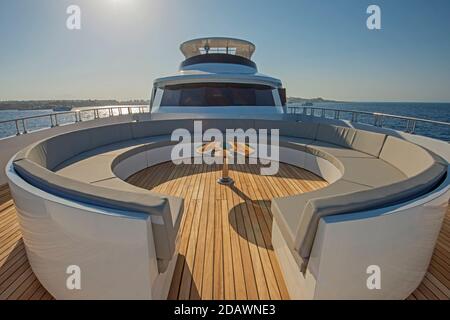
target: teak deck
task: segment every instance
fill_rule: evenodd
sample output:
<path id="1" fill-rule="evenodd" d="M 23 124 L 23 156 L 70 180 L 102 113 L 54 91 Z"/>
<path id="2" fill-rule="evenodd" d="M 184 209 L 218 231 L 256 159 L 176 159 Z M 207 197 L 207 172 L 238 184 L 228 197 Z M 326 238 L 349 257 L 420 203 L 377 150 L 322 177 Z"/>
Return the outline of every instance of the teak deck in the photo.
<path id="1" fill-rule="evenodd" d="M 313 190 L 326 186 L 326 182 L 314 175 L 301 169 L 286 165 L 281 165 L 279 175 L 267 177 L 259 176 L 259 167 L 255 165 L 240 165 L 230 166 L 230 175 L 236 182 L 230 187 L 215 183 L 221 174 L 220 166 L 198 165 L 182 165 L 176 166 L 171 163 L 166 163 L 143 171 L 128 179 L 130 183 L 162 193 L 183 197 L 185 201 L 185 212 L 181 226 L 179 255 L 168 299 L 288 299 L 289 297 L 276 256 L 271 245 L 272 218 L 270 210 L 270 199 Z"/>
<path id="2" fill-rule="evenodd" d="M 233 187 L 227 187 L 216 184 L 216 180 L 221 175 L 217 166 L 195 165 L 184 165 L 175 167 L 172 163 L 165 163 L 140 172 L 129 179 L 130 183 L 159 192 L 179 196 L 185 198 L 185 211 L 181 226 L 178 259 L 168 299 L 288 299 L 289 297 L 277 260 L 271 246 L 271 227 L 272 221 L 269 198 L 309 191 L 323 187 L 327 184 L 316 176 L 302 169 L 282 164 L 280 173 L 272 178 L 259 176 L 259 168 L 255 166 L 230 166 L 230 175 L 237 181 Z M 14 205 L 7 186 L 0 186 L 0 299 L 41 300 L 53 298 L 41 285 L 32 271 L 27 259 Z M 445 218 L 429 269 L 421 285 L 408 299 L 439 299 L 448 300 L 450 296 L 450 209 Z"/>

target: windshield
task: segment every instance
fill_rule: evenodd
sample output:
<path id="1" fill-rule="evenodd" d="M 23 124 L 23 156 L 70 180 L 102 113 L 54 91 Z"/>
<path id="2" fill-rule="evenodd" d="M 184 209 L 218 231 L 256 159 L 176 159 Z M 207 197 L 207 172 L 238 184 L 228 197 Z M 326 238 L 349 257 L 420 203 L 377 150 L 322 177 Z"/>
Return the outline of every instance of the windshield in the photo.
<path id="1" fill-rule="evenodd" d="M 273 88 L 268 86 L 249 84 L 215 83 L 201 83 L 199 84 L 188 84 L 169 86 L 165 86 L 161 104 L 162 107 L 167 106 L 175 107 L 182 106 L 190 107 L 217 106 L 275 106 L 272 90 Z"/>

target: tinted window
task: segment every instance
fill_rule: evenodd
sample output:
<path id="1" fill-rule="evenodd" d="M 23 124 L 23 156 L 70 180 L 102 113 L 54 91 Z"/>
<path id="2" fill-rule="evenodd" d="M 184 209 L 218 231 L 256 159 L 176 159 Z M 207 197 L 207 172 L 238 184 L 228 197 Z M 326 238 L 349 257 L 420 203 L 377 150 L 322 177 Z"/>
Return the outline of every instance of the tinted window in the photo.
<path id="1" fill-rule="evenodd" d="M 234 105 L 239 106 L 251 105 L 256 105 L 256 99 L 255 90 L 252 88 L 247 88 L 243 87 L 241 88 L 237 87 L 232 89 L 232 97 L 234 104 Z"/>
<path id="2" fill-rule="evenodd" d="M 163 105 L 163 104 L 167 106 L 171 105 L 175 106 L 179 104 L 180 99 L 180 95 L 181 91 L 177 89 L 170 89 L 166 88 L 164 91 L 162 100 L 161 105 Z"/>
<path id="3" fill-rule="evenodd" d="M 268 101 L 271 101 L 272 104 L 270 105 L 274 105 L 273 98 L 273 94 L 271 90 L 256 89 L 255 92 L 255 98 L 256 102 L 255 102 L 257 106 L 264 106 L 268 105 Z"/>
<path id="4" fill-rule="evenodd" d="M 180 90 L 181 96 L 179 101 L 179 105 L 186 106 L 193 106 L 204 105 L 205 103 L 205 88 L 200 87 L 198 88 L 188 88 L 182 89 Z"/>
<path id="5" fill-rule="evenodd" d="M 228 106 L 233 104 L 230 93 L 231 89 L 226 87 L 207 87 L 206 90 L 206 105 L 211 106 Z"/>
<path id="6" fill-rule="evenodd" d="M 172 86 L 165 86 L 161 106 L 196 106 L 200 107 L 207 106 L 275 106 L 272 92 L 273 88 L 268 86 L 255 85 L 247 84 L 212 83 L 208 84 L 192 84 Z"/>

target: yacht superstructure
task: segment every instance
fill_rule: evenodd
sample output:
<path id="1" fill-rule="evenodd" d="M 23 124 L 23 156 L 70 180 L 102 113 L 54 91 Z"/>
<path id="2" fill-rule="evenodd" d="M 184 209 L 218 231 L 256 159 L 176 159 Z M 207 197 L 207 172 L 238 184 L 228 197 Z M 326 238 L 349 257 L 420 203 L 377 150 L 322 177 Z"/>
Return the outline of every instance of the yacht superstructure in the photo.
<path id="1" fill-rule="evenodd" d="M 155 80 L 152 94 L 151 105 L 152 112 L 157 113 L 237 114 L 259 114 L 263 113 L 270 114 L 283 113 L 286 105 L 286 93 L 280 80 L 266 75 L 260 74 L 256 65 L 251 59 L 256 47 L 252 43 L 243 40 L 226 38 L 202 38 L 188 41 L 182 44 L 180 48 L 185 57 L 177 74 Z"/>

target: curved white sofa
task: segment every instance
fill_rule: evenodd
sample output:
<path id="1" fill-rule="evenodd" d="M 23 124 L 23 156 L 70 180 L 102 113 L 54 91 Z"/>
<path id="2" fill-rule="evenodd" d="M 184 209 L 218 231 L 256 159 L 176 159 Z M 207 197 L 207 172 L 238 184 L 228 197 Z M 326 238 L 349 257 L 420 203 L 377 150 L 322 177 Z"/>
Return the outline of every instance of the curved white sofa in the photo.
<path id="1" fill-rule="evenodd" d="M 274 216 L 273 241 L 292 299 L 403 299 L 409 296 L 420 284 L 427 270 L 450 196 L 449 188 L 448 163 L 443 159 L 419 146 L 392 136 L 348 128 L 338 127 L 321 124 L 309 124 L 308 136 L 284 137 L 285 143 L 294 145 L 305 153 L 305 167 L 330 181 L 330 186 L 320 190 L 299 195 L 272 200 L 272 212 Z M 381 272 L 381 288 L 369 290 L 367 283 L 372 265 L 378 267 Z M 320 162 L 332 163 L 338 171 L 320 170 Z M 319 156 L 320 160 L 316 166 L 311 158 L 312 154 Z"/>
<path id="2" fill-rule="evenodd" d="M 317 123 L 298 123 L 290 121 L 204 119 L 202 129 L 217 128 L 223 131 L 228 128 L 280 129 L 280 161 L 303 167 L 325 178 L 330 184 L 327 188 L 309 193 L 272 200 L 272 211 L 274 215 L 273 242 L 292 298 L 389 298 L 404 299 L 419 285 L 428 266 L 449 198 L 448 163 L 438 156 L 409 142 L 381 134 Z M 31 266 L 45 287 L 57 298 L 119 298 L 162 299 L 166 297 L 174 267 L 177 234 L 183 206 L 182 199 L 150 192 L 127 184 L 123 180 L 144 168 L 169 160 L 174 143 L 169 140 L 174 129 L 185 128 L 193 132 L 193 120 L 161 120 L 157 121 L 127 123 L 73 132 L 47 139 L 27 148 L 14 158 L 7 169 L 12 194 L 15 200 Z M 82 271 L 82 290 L 68 290 L 65 285 L 67 265 L 79 265 Z M 371 265 L 380 266 L 382 273 L 382 289 L 368 290 L 366 269 Z"/>

